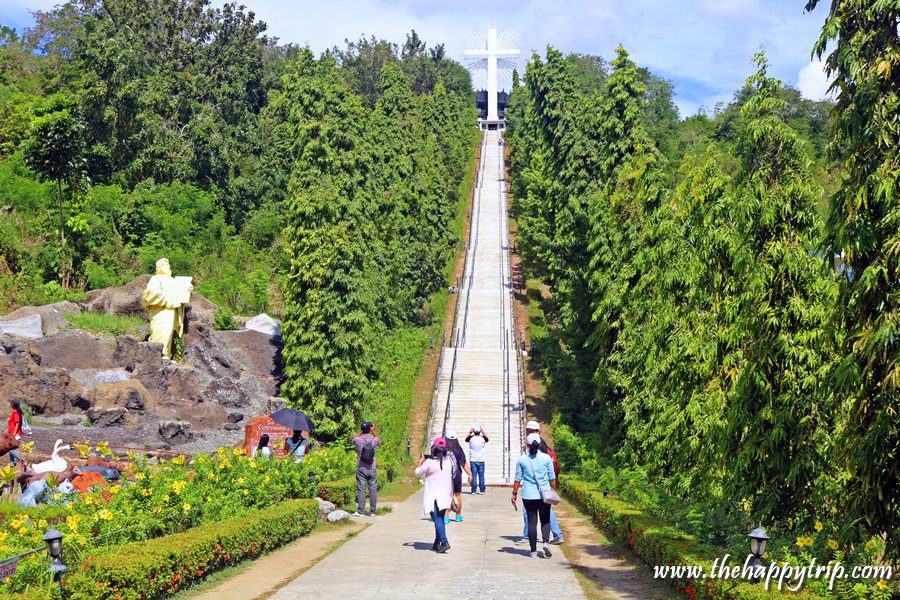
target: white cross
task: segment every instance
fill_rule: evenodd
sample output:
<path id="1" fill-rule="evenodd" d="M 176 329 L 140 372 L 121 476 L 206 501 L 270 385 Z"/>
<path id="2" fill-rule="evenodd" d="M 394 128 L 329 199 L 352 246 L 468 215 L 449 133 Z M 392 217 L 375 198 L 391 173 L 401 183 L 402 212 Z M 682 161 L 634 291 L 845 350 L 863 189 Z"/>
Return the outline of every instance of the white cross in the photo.
<path id="1" fill-rule="evenodd" d="M 497 100 L 498 86 L 498 59 L 518 59 L 520 54 L 519 49 L 502 49 L 498 47 L 496 27 L 492 25 L 487 29 L 486 48 L 475 50 L 465 50 L 464 57 L 471 60 L 486 59 L 487 63 L 487 100 L 488 106 L 487 121 L 499 121 Z"/>

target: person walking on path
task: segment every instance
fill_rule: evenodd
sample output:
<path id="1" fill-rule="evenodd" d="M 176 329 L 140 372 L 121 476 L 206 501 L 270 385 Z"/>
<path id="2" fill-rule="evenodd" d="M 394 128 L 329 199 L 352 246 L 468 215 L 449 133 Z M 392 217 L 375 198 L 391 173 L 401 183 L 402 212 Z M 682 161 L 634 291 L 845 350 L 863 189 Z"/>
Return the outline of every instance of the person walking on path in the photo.
<path id="1" fill-rule="evenodd" d="M 285 451 L 288 457 L 293 459 L 294 463 L 300 463 L 304 462 L 306 454 L 309 448 L 309 432 L 297 430 L 294 430 L 292 436 L 285 439 Z"/>
<path id="2" fill-rule="evenodd" d="M 453 502 L 450 510 L 456 512 L 455 522 L 462 522 L 462 500 L 461 496 L 462 486 L 462 471 L 466 472 L 471 483 L 472 480 L 472 473 L 468 464 L 465 453 L 461 446 L 455 433 L 451 432 L 447 434 L 446 442 L 448 452 L 452 453 L 457 466 L 453 471 Z M 444 523 L 449 523 L 449 510 Z"/>
<path id="3" fill-rule="evenodd" d="M 435 530 L 435 538 L 432 549 L 439 553 L 445 553 L 451 548 L 447 538 L 444 517 L 444 511 L 449 510 L 452 500 L 452 465 L 448 455 L 447 444 L 445 438 L 436 438 L 433 443 L 430 457 L 423 456 L 419 458 L 415 470 L 415 475 L 424 479 L 423 512 L 429 513 L 434 524 Z"/>
<path id="4" fill-rule="evenodd" d="M 351 442 L 356 449 L 358 458 L 356 474 L 357 490 L 357 510 L 352 516 L 361 516 L 365 514 L 366 489 L 368 488 L 370 509 L 369 516 L 374 517 L 376 513 L 377 497 L 377 479 L 376 448 L 382 445 L 382 441 L 377 435 L 375 425 L 365 420 L 361 425 L 361 433 L 351 438 Z"/>
<path id="5" fill-rule="evenodd" d="M 552 506 L 550 508 L 550 518 L 551 532 L 553 536 L 551 543 L 555 545 L 563 544 L 563 534 L 560 528 L 555 512 Z M 559 476 L 559 466 L 556 453 L 547 445 L 546 441 L 542 439 L 540 449 L 541 452 L 548 455 L 552 459 L 555 475 Z M 537 421 L 531 420 L 526 425 L 526 436 L 532 433 L 540 434 L 540 426 Z M 528 539 L 528 515 L 526 511 L 523 511 L 523 518 L 524 524 L 523 529 L 522 542 Z"/>
<path id="6" fill-rule="evenodd" d="M 17 442 L 21 440 L 22 436 L 31 432 L 24 417 L 21 407 L 21 401 L 17 398 L 13 398 L 9 400 L 10 408 L 10 413 L 8 417 L 8 432 L 9 436 L 13 437 Z M 10 465 L 14 467 L 16 463 L 23 460 L 20 453 L 17 448 L 9 450 Z"/>
<path id="7" fill-rule="evenodd" d="M 478 493 L 482 495 L 486 494 L 485 472 L 485 446 L 489 440 L 487 434 L 479 425 L 474 425 L 465 439 L 469 447 L 469 464 L 472 475 L 471 480 L 471 494 Z M 476 491 L 477 486 L 480 491 Z"/>
<path id="8" fill-rule="evenodd" d="M 552 459 L 547 454 L 540 452 L 541 438 L 537 433 L 530 433 L 526 439 L 526 452 L 517 462 L 511 501 L 515 507 L 519 490 L 521 489 L 523 505 L 528 517 L 528 535 L 531 557 L 537 558 L 537 523 L 540 518 L 543 546 L 543 557 L 548 558 L 552 556 L 550 548 L 550 505 L 544 502 L 541 488 L 551 487 L 556 490 L 556 482 Z"/>

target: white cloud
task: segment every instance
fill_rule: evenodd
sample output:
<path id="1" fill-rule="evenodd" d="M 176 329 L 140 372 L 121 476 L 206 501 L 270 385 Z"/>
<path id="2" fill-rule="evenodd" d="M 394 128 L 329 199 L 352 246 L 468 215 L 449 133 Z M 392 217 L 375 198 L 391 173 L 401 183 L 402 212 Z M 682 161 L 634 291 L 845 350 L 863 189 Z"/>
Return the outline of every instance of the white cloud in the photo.
<path id="1" fill-rule="evenodd" d="M 713 13 L 732 16 L 737 16 L 747 14 L 756 14 L 759 9 L 759 0 L 703 0 L 703 5 L 705 9 Z"/>
<path id="2" fill-rule="evenodd" d="M 829 93 L 828 89 L 831 83 L 825 71 L 825 67 L 824 60 L 814 59 L 812 62 L 800 69 L 798 76 L 798 88 L 804 97 L 813 100 L 821 100 L 827 98 L 833 97 L 833 94 Z"/>

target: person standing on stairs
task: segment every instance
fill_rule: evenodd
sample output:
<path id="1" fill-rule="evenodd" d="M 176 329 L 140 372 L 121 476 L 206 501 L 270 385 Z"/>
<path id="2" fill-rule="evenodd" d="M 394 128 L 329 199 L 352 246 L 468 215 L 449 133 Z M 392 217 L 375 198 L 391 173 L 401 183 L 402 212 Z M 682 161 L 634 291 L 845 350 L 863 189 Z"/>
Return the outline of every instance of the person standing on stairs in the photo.
<path id="1" fill-rule="evenodd" d="M 537 523 L 540 518 L 543 546 L 543 557 L 548 558 L 552 556 L 550 545 L 550 505 L 544 502 L 541 488 L 551 487 L 554 491 L 556 487 L 555 475 L 552 458 L 540 451 L 541 439 L 537 433 L 530 433 L 526 439 L 526 452 L 517 462 L 511 501 L 516 506 L 518 491 L 522 489 L 522 502 L 528 517 L 528 536 L 530 547 L 530 557 L 537 558 Z"/>
<path id="2" fill-rule="evenodd" d="M 479 425 L 475 425 L 469 432 L 465 440 L 468 444 L 469 448 L 469 461 L 470 469 L 473 475 L 471 478 L 471 495 L 478 493 L 482 495 L 486 494 L 485 471 L 485 446 L 489 441 L 488 437 L 484 431 Z M 476 492 L 476 486 L 481 490 Z"/>
<path id="3" fill-rule="evenodd" d="M 555 545 L 563 544 L 563 536 L 555 512 L 552 506 L 550 508 L 550 520 L 551 532 L 553 536 L 551 543 Z M 559 466 L 556 453 L 547 445 L 546 441 L 542 439 L 540 449 L 541 452 L 548 455 L 552 459 L 555 475 L 559 476 Z M 537 421 L 531 420 L 526 425 L 526 436 L 532 433 L 540 435 L 540 426 Z M 523 517 L 524 525 L 521 543 L 524 543 L 528 538 L 528 515 L 526 511 L 523 511 Z"/>
<path id="4" fill-rule="evenodd" d="M 455 433 L 449 432 L 446 439 L 448 453 L 452 453 L 457 466 L 453 473 L 453 502 L 450 510 L 456 512 L 455 522 L 462 522 L 462 500 L 461 496 L 462 486 L 462 471 L 466 472 L 471 483 L 472 479 L 472 473 L 467 461 L 465 453 L 462 448 Z M 449 510 L 445 519 L 445 523 L 449 523 Z"/>
<path id="5" fill-rule="evenodd" d="M 421 456 L 416 464 L 415 475 L 424 479 L 423 512 L 429 513 L 434 524 L 435 530 L 435 538 L 432 549 L 439 553 L 446 553 L 450 548 L 446 533 L 444 514 L 450 507 L 452 500 L 452 466 L 451 461 L 448 457 L 447 444 L 445 438 L 436 438 L 432 446 L 430 457 Z"/>
<path id="6" fill-rule="evenodd" d="M 370 511 L 369 516 L 374 517 L 376 513 L 377 495 L 377 466 L 375 456 L 377 447 L 381 446 L 382 442 L 375 432 L 375 425 L 365 420 L 361 425 L 361 433 L 350 439 L 356 449 L 358 457 L 356 474 L 357 490 L 357 510 L 352 516 L 361 516 L 366 514 L 365 510 L 366 488 L 369 494 Z"/>

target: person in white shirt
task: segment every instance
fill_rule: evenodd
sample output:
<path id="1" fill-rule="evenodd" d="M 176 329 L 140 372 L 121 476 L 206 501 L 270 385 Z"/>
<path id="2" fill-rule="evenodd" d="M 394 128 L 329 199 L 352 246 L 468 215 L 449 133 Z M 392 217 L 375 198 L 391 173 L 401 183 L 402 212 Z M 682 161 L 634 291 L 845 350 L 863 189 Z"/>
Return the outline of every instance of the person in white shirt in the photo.
<path id="1" fill-rule="evenodd" d="M 484 431 L 478 424 L 470 429 L 469 433 L 465 439 L 469 446 L 469 461 L 472 473 L 471 484 L 471 494 L 479 494 L 483 495 L 486 493 L 485 472 L 485 446 L 489 441 L 488 437 Z M 476 493 L 476 487 L 478 487 L 478 491 Z"/>

